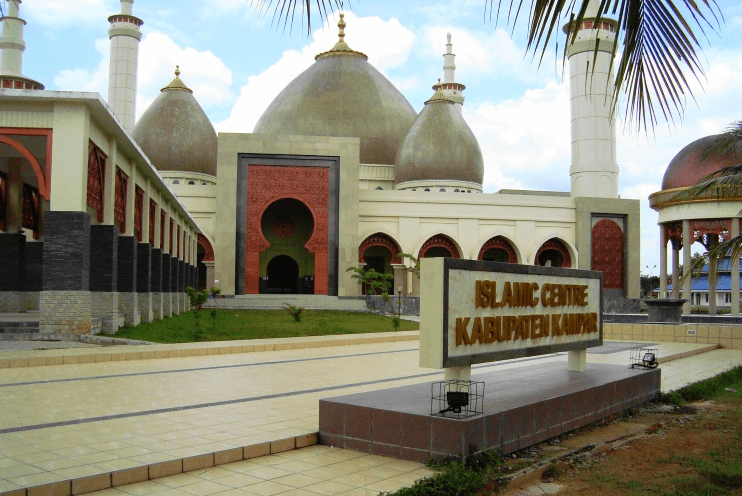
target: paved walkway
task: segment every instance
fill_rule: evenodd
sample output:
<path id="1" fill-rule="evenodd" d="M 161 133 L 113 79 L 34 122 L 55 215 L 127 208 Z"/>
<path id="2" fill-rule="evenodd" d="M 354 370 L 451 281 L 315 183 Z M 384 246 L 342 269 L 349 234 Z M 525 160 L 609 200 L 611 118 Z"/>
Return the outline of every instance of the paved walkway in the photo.
<path id="1" fill-rule="evenodd" d="M 418 368 L 418 342 L 410 339 L 410 334 L 398 333 L 405 341 L 353 344 L 349 341 L 323 342 L 325 346 L 309 348 L 304 344 L 321 342 L 314 338 L 294 338 L 292 349 L 256 352 L 254 343 L 243 347 L 253 352 L 232 353 L 239 343 L 231 343 L 229 348 L 212 344 L 199 345 L 208 350 L 224 350 L 226 354 L 164 358 L 136 359 L 60 365 L 29 366 L 37 357 L 54 356 L 57 364 L 60 352 L 128 356 L 120 347 L 85 350 L 52 350 L 44 352 L 14 352 L 24 360 L 13 362 L 13 352 L 6 352 L 0 357 L 22 368 L 0 368 L 0 494 L 55 494 L 84 493 L 116 486 L 98 494 L 271 494 L 300 495 L 333 494 L 362 495 L 395 490 L 429 473 L 422 465 L 313 445 L 318 428 L 318 402 L 320 398 L 441 379 L 441 371 Z M 718 350 L 662 364 L 663 388 L 710 376 L 742 362 L 742 351 Z M 629 363 L 628 343 L 614 342 L 605 353 L 588 353 L 589 363 Z M 543 361 L 566 361 L 565 353 L 476 366 L 474 372 Z M 660 357 L 682 356 L 703 349 L 704 345 L 670 343 L 658 345 Z M 144 351 L 150 346 L 125 347 Z"/>

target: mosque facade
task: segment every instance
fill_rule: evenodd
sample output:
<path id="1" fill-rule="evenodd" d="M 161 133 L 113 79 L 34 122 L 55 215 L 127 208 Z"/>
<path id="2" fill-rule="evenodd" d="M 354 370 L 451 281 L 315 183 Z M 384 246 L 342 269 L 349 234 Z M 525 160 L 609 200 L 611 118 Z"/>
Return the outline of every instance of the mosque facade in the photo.
<path id="1" fill-rule="evenodd" d="M 465 86 L 455 80 L 455 59 L 449 34 L 442 75 L 419 114 L 393 84 L 345 41 L 345 21 L 340 14 L 338 42 L 295 79 L 269 105 L 251 133 L 217 133 L 179 72 L 135 124 L 136 70 L 141 20 L 132 15 L 133 0 L 121 0 L 121 13 L 109 17 L 111 48 L 108 103 L 96 95 L 51 91 L 20 74 L 20 50 L 3 46 L 1 105 L 15 110 L 0 117 L 0 184 L 2 188 L 0 238 L 23 238 L 25 248 L 38 243 L 43 254 L 42 293 L 47 279 L 48 246 L 55 216 L 73 214 L 83 228 L 104 231 L 149 260 L 149 271 L 120 274 L 118 268 L 100 276 L 93 271 L 99 260 L 80 261 L 90 276 L 75 289 L 90 293 L 101 277 L 143 294 L 139 320 L 162 317 L 163 277 L 174 278 L 161 266 L 164 254 L 184 265 L 175 293 L 185 284 L 220 288 L 224 296 L 292 292 L 355 297 L 363 291 L 348 269 L 364 267 L 394 275 L 393 288 L 409 295 L 419 294 L 419 281 L 414 272 L 415 260 L 427 257 L 448 257 L 602 270 L 606 300 L 618 308 L 639 297 L 639 201 L 618 198 L 615 128 L 604 89 L 611 87 L 610 59 L 615 37 L 615 22 L 586 15 L 582 24 L 565 26 L 566 31 L 576 30 L 575 42 L 568 47 L 570 66 L 572 158 L 570 170 L 571 192 L 504 190 L 489 194 L 482 191 L 484 164 L 478 141 L 462 116 Z M 44 226 L 34 231 L 18 220 L 27 205 L 20 192 L 27 184 L 39 190 L 38 212 Z M 23 44 L 17 25 L 19 0 L 9 1 L 16 9 L 3 19 L 3 39 L 14 35 L 13 47 Z M 14 144 L 24 133 L 50 134 L 30 156 Z M 77 149 L 71 152 L 57 137 L 62 131 L 73 135 Z M 109 304 L 108 314 L 117 314 L 124 305 L 120 299 Z M 15 293 L 33 294 L 22 281 L 15 283 Z M 80 125 L 63 131 L 65 118 Z M 118 170 L 129 179 L 122 188 Z M 96 174 L 93 162 L 103 164 Z"/>

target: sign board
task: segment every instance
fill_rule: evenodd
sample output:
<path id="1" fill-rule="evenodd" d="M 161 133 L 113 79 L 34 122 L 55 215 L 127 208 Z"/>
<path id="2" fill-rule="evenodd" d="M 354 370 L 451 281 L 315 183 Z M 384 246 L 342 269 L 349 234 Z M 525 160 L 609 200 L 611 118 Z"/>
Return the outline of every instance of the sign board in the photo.
<path id="1" fill-rule="evenodd" d="M 428 368 L 445 368 L 580 349 L 602 345 L 602 296 L 603 272 L 444 258 L 433 258 L 421 260 L 420 366 Z"/>

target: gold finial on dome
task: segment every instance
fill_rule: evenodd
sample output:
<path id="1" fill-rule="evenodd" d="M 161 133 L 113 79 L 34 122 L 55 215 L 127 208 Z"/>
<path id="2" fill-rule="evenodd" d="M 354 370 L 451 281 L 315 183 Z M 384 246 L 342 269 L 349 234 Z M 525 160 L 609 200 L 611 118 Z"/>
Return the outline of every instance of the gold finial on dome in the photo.
<path id="1" fill-rule="evenodd" d="M 338 36 L 338 40 L 334 47 L 328 51 L 318 54 L 315 58 L 316 61 L 320 58 L 333 55 L 348 55 L 365 58 L 367 60 L 368 58 L 365 54 L 352 50 L 345 41 L 345 30 L 346 24 L 344 20 L 344 13 L 340 12 L 339 15 L 340 19 L 337 25 L 339 29 Z"/>
<path id="2" fill-rule="evenodd" d="M 434 95 L 428 100 L 423 103 L 427 104 L 430 102 L 436 102 L 440 101 L 448 103 L 456 103 L 447 96 L 447 95 L 442 92 L 443 86 L 439 77 L 438 79 L 438 83 L 432 86 L 435 91 Z"/>
<path id="3" fill-rule="evenodd" d="M 192 90 L 187 87 L 179 77 L 181 73 L 178 65 L 176 65 L 175 74 L 175 78 L 165 87 L 160 90 L 162 91 L 171 90 L 175 90 L 186 91 L 192 93 Z"/>

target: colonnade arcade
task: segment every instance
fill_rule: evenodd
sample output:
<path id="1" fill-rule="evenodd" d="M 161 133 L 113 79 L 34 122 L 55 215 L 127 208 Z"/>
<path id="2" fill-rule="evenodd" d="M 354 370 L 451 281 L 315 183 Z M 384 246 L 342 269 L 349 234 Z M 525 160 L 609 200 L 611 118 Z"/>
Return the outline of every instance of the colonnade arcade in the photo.
<path id="1" fill-rule="evenodd" d="M 395 294 L 400 287 L 405 294 L 419 294 L 419 279 L 413 276 L 415 262 L 412 257 L 418 259 L 439 257 L 462 258 L 462 251 L 457 243 L 447 235 L 439 233 L 430 237 L 424 241 L 417 252 L 411 256 L 405 256 L 397 242 L 388 234 L 377 232 L 365 238 L 359 246 L 358 266 L 367 270 L 371 268 L 380 273 L 394 274 L 393 287 Z M 510 240 L 503 236 L 494 236 L 483 243 L 478 251 L 477 260 L 494 261 L 508 263 L 523 263 L 518 251 Z M 566 243 L 558 238 L 551 238 L 541 244 L 534 258 L 534 265 L 544 265 L 567 268 L 572 267 L 572 257 Z"/>
<path id="2" fill-rule="evenodd" d="M 667 270 L 668 254 L 668 244 L 671 250 L 671 298 L 681 298 L 689 300 L 683 307 L 683 314 L 690 314 L 691 284 L 691 276 L 685 276 L 691 269 L 691 247 L 696 242 L 700 242 L 707 251 L 720 242 L 740 235 L 740 219 L 736 218 L 717 219 L 687 219 L 659 224 L 660 232 L 660 298 L 668 298 Z M 740 260 L 732 258 L 731 263 L 731 313 L 739 316 L 740 308 Z M 714 314 L 716 310 L 716 284 L 709 284 L 709 313 Z M 716 261 L 711 261 L 709 268 L 709 273 L 716 273 Z M 680 253 L 682 249 L 682 275 L 680 272 Z M 680 290 L 682 285 L 682 295 Z"/>

